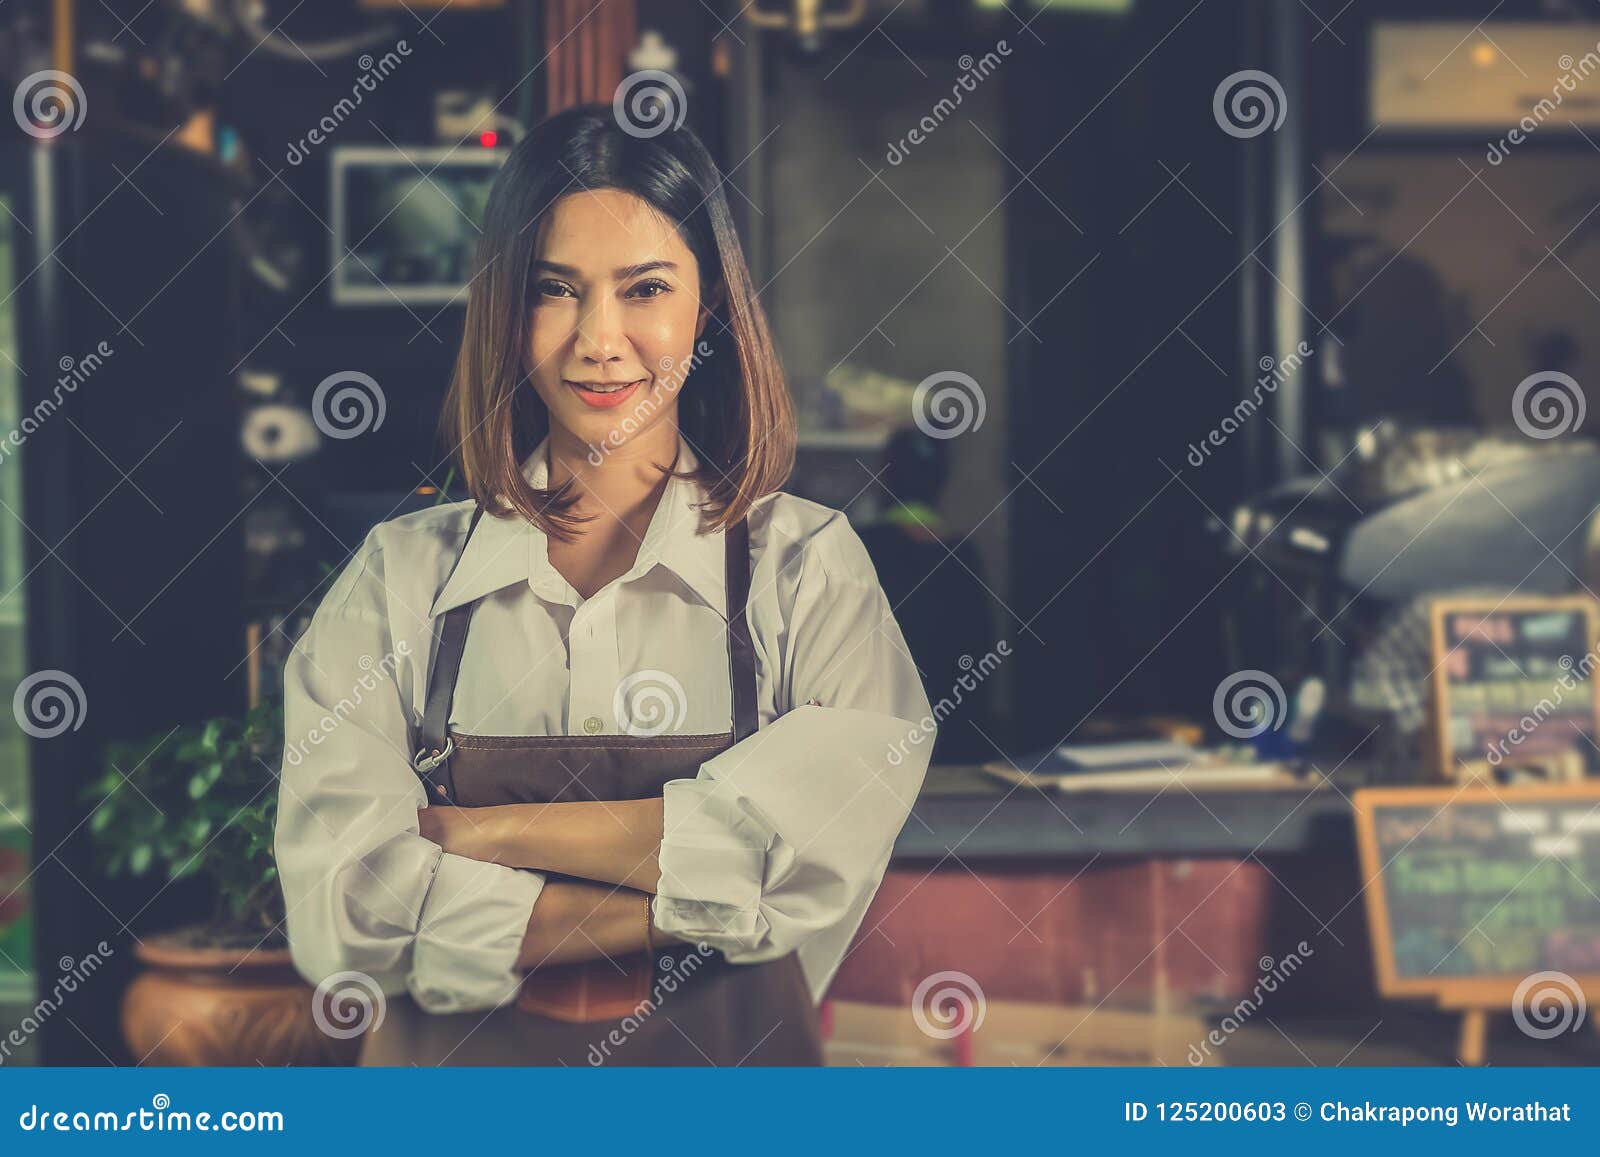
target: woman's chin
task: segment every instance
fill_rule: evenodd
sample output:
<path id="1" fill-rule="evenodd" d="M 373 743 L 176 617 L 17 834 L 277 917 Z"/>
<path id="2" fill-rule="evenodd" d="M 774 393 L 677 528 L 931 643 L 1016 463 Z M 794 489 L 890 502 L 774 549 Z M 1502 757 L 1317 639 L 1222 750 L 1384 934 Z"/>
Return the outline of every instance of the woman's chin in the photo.
<path id="1" fill-rule="evenodd" d="M 671 409 L 649 400 L 649 396 L 641 393 L 639 398 L 611 410 L 596 410 L 579 403 L 551 410 L 552 418 L 577 440 L 594 449 L 607 453 L 618 450 L 636 442 L 665 421 L 671 422 Z"/>

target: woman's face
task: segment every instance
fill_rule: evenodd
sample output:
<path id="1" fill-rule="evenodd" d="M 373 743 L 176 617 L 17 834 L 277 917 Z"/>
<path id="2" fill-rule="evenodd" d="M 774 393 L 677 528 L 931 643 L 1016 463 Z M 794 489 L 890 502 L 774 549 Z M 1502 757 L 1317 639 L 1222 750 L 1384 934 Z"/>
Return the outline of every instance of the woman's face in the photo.
<path id="1" fill-rule="evenodd" d="M 701 301 L 698 263 L 674 227 L 643 200 L 625 191 L 609 189 L 575 193 L 561 198 L 542 223 L 530 277 L 531 312 L 527 353 L 530 379 L 548 409 L 552 424 L 596 451 L 607 453 L 666 423 L 676 424 L 678 397 L 697 341 L 713 307 Z"/>

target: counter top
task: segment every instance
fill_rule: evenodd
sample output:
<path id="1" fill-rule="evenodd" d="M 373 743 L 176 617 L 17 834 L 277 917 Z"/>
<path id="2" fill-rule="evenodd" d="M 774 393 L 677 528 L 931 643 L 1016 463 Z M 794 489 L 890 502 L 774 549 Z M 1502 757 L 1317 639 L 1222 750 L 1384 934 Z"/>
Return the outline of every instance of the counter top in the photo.
<path id="1" fill-rule="evenodd" d="M 1086 857 L 1095 855 L 1228 856 L 1242 858 L 1252 854 L 1350 853 L 1355 841 L 1348 792 L 1360 784 L 1360 775 L 1340 776 L 1335 785 L 1193 791 L 1181 786 L 1123 791 L 1064 792 L 1007 784 L 984 774 L 975 766 L 937 765 L 930 768 L 922 792 L 895 846 L 896 861 L 940 859 Z"/>

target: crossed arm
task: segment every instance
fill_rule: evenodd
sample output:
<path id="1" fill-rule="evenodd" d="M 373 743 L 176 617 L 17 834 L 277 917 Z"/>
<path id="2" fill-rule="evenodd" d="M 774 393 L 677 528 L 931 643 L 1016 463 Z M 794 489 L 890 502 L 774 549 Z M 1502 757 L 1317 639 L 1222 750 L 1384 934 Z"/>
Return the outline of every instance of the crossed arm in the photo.
<path id="1" fill-rule="evenodd" d="M 516 963 L 522 969 L 644 950 L 650 898 L 660 881 L 659 855 L 663 829 L 663 802 L 660 797 L 635 801 L 514 804 L 469 808 L 433 805 L 418 810 L 419 834 L 451 853 L 484 862 L 545 871 L 580 878 L 548 882 L 535 903 Z M 674 939 L 652 926 L 650 936 L 656 943 Z"/>

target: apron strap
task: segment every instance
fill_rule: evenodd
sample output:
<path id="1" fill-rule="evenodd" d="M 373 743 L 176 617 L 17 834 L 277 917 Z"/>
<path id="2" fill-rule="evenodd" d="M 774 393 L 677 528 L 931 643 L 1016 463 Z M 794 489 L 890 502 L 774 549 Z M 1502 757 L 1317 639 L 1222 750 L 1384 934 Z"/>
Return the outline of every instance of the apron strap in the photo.
<path id="1" fill-rule="evenodd" d="M 475 603 L 467 603 L 445 612 L 435 635 L 435 655 L 429 680 L 424 714 L 419 733 L 419 745 L 413 756 L 413 766 L 431 794 L 453 802 L 454 790 L 449 767 L 449 757 L 453 745 L 448 735 L 448 719 L 472 610 Z M 446 586 L 464 556 L 466 545 L 483 514 L 483 508 L 480 503 L 475 508 L 456 558 L 446 579 Z"/>
<path id="2" fill-rule="evenodd" d="M 749 532 L 747 519 L 742 519 L 725 531 L 725 566 L 727 641 L 732 699 L 733 738 L 736 744 L 758 730 L 757 688 L 754 650 L 747 619 L 747 606 L 750 583 Z"/>
<path id="3" fill-rule="evenodd" d="M 413 757 L 413 766 L 431 795 L 450 802 L 455 798 L 449 763 L 454 744 L 448 733 L 451 708 L 471 617 L 477 603 L 476 599 L 446 611 L 436 635 L 435 655 L 430 671 L 423 718 L 419 730 L 419 745 Z M 750 583 L 749 532 L 747 520 L 742 519 L 725 531 L 725 569 L 727 634 L 734 743 L 756 732 L 759 723 L 755 655 L 747 618 L 747 605 Z M 450 573 L 458 566 L 472 532 L 484 512 L 481 505 L 476 508 Z"/>

